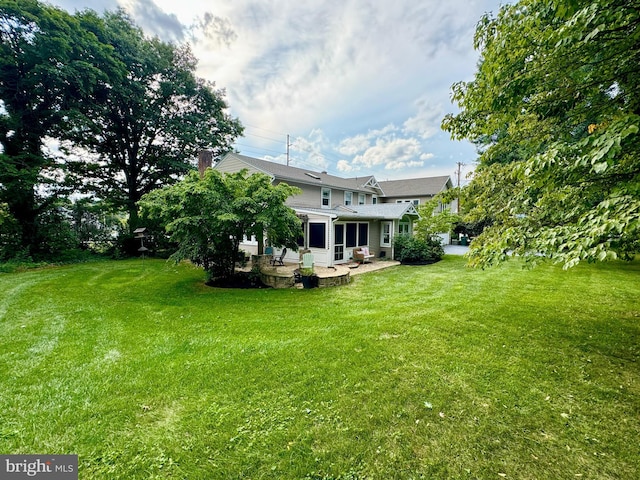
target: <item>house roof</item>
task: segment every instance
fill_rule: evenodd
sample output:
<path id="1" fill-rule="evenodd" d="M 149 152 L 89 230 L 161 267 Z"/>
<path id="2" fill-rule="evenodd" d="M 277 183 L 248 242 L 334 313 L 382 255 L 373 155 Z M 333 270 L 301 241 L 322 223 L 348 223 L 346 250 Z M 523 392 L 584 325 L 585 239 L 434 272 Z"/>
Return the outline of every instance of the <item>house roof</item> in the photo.
<path id="1" fill-rule="evenodd" d="M 434 196 L 447 188 L 451 181 L 449 176 L 439 176 L 435 177 L 429 177 L 410 179 L 387 181 L 382 181 L 378 182 L 386 197 L 407 197 Z"/>
<path id="2" fill-rule="evenodd" d="M 407 203 L 389 203 L 387 204 L 370 204 L 364 205 L 342 206 L 330 209 L 314 208 L 299 208 L 293 207 L 299 212 L 320 214 L 346 220 L 367 219 L 389 220 L 400 219 L 406 215 L 420 217 L 413 204 Z"/>
<path id="3" fill-rule="evenodd" d="M 278 163 L 246 156 L 235 153 L 229 153 L 219 162 L 224 162 L 229 156 L 281 181 L 323 186 L 368 193 L 379 194 L 379 189 L 376 187 L 377 183 L 373 176 L 369 176 L 350 178 L 344 178 L 331 175 L 325 172 L 318 172 L 308 169 L 293 167 Z"/>

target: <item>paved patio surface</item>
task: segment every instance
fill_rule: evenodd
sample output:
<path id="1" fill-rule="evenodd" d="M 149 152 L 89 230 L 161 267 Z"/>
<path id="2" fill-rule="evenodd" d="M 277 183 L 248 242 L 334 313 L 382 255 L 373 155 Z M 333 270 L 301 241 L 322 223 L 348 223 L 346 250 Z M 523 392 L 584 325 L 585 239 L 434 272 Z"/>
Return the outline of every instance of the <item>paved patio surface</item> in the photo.
<path id="1" fill-rule="evenodd" d="M 352 276 L 370 272 L 398 265 L 400 265 L 400 262 L 392 260 L 374 260 L 373 262 L 369 262 L 364 264 L 352 263 L 336 265 L 335 267 L 330 267 L 314 266 L 314 272 L 318 277 L 323 278 L 345 275 L 347 271 Z M 292 275 L 294 270 L 298 269 L 298 264 L 288 263 L 285 262 L 285 266 L 267 267 L 275 270 L 277 272 L 283 274 L 290 272 Z"/>
<path id="2" fill-rule="evenodd" d="M 400 261 L 375 259 L 371 262 L 362 264 L 354 263 L 341 264 L 334 267 L 329 267 L 315 266 L 314 271 L 317 276 L 321 278 L 325 278 L 343 276 L 348 272 L 351 276 L 362 274 L 390 267 L 400 265 Z M 293 276 L 293 272 L 300 266 L 296 263 L 287 263 L 286 261 L 284 266 L 269 266 L 266 268 L 280 276 Z M 446 255 L 463 255 L 469 250 L 469 246 L 451 245 L 446 245 L 444 248 Z M 250 270 L 250 265 L 245 268 Z"/>

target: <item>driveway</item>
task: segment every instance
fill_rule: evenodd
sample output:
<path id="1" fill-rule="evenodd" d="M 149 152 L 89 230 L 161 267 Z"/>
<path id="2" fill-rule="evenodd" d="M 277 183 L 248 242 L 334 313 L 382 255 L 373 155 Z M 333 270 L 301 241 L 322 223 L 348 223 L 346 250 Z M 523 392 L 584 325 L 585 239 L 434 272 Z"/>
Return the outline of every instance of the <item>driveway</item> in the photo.
<path id="1" fill-rule="evenodd" d="M 466 246 L 456 245 L 446 245 L 445 244 L 444 249 L 445 254 L 454 255 L 463 255 L 467 253 L 470 247 Z"/>

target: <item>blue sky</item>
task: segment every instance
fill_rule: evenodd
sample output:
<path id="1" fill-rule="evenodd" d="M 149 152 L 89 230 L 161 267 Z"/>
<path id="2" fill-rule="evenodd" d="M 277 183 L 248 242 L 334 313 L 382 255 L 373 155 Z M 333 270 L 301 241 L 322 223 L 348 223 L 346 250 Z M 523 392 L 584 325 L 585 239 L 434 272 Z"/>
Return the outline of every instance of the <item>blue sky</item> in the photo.
<path id="1" fill-rule="evenodd" d="M 145 31 L 169 41 L 189 42 L 199 62 L 198 75 L 212 81 L 225 90 L 231 113 L 245 125 L 245 136 L 237 140 L 236 148 L 243 154 L 285 163 L 287 136 L 290 144 L 290 165 L 323 170 L 342 176 L 375 175 L 378 180 L 444 175 L 451 175 L 454 182 L 458 162 L 464 163 L 462 176 L 471 171 L 477 155 L 473 146 L 467 142 L 454 142 L 439 127 L 444 114 L 456 111 L 450 100 L 450 87 L 455 82 L 473 79 L 478 55 L 473 48 L 473 35 L 476 23 L 485 12 L 496 13 L 504 1 L 492 0 L 210 0 L 48 0 L 70 11 L 87 8 L 99 11 L 123 7 Z"/>

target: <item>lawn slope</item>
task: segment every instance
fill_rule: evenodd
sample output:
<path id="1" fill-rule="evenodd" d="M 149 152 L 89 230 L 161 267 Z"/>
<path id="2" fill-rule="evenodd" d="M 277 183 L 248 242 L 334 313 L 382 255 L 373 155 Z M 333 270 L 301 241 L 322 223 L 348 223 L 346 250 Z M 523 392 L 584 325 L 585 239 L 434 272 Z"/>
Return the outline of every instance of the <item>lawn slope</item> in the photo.
<path id="1" fill-rule="evenodd" d="M 526 271 L 518 262 L 485 271 L 467 269 L 462 258 L 446 257 L 441 263 L 420 267 L 401 266 L 356 277 L 349 286 L 318 290 L 239 290 L 206 288 L 202 270 L 155 260 L 104 262 L 0 275 L 0 453 L 78 453 L 81 479 L 235 478 L 340 479 L 481 478 L 549 479 L 558 478 L 639 479 L 640 437 L 640 266 L 638 262 L 580 266 L 567 272 L 549 265 Z"/>

